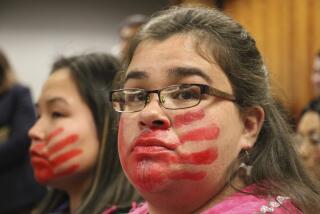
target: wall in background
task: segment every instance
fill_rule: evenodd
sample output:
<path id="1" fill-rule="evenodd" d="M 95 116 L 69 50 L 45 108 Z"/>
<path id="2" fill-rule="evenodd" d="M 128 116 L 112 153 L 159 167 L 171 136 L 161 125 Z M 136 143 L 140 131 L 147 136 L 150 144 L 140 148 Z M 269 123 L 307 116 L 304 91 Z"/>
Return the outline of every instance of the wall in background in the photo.
<path id="1" fill-rule="evenodd" d="M 275 93 L 292 112 L 296 117 L 303 107 L 313 96 L 310 79 L 310 75 L 312 70 L 312 64 L 316 51 L 320 49 L 320 0 L 246 0 L 224 0 L 224 8 L 227 13 L 236 19 L 247 28 L 256 40 L 257 44 L 263 55 L 273 81 L 273 86 Z"/>
<path id="2" fill-rule="evenodd" d="M 154 1 L 144 0 L 137 0 L 133 1 L 127 0 L 108 1 L 102 0 L 69 0 L 65 1 L 45 0 L 1 0 L 0 7 L 0 47 L 4 50 L 12 64 L 20 81 L 25 84 L 31 87 L 35 100 L 39 96 L 41 88 L 49 73 L 52 62 L 60 55 L 69 55 L 94 51 L 111 52 L 117 43 L 118 39 L 117 31 L 120 23 L 124 18 L 131 14 L 140 13 L 148 15 L 167 6 L 167 0 L 161 0 Z"/>
<path id="3" fill-rule="evenodd" d="M 42 85 L 47 77 L 53 60 L 61 54 L 68 55 L 76 53 L 95 51 L 111 51 L 118 42 L 117 32 L 119 23 L 128 15 L 136 13 L 142 13 L 149 15 L 155 11 L 165 7 L 169 4 L 186 3 L 201 3 L 212 6 L 212 2 L 222 2 L 222 0 L 159 0 L 155 1 L 143 0 L 137 0 L 133 1 L 127 0 L 108 1 L 102 0 L 71 0 L 65 1 L 43 0 L 1 0 L 0 7 L 0 45 L 8 55 L 15 69 L 20 80 L 31 87 L 34 97 L 38 97 Z M 301 109 L 313 96 L 310 83 L 311 64 L 316 50 L 320 48 L 320 0 L 224 0 L 223 3 L 225 11 L 244 25 L 255 38 L 271 74 L 275 92 L 296 116 Z"/>

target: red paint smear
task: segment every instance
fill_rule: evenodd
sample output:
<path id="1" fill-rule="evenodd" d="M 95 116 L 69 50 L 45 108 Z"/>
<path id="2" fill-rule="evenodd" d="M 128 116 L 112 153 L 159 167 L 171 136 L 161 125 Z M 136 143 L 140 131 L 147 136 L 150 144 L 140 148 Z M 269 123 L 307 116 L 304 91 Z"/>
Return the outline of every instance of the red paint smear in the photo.
<path id="1" fill-rule="evenodd" d="M 133 167 L 131 167 L 130 171 L 132 174 L 134 183 L 140 188 L 145 191 L 151 191 L 155 188 L 163 183 L 165 179 L 166 174 L 168 179 L 182 180 L 193 180 L 197 181 L 202 179 L 208 174 L 202 171 L 198 172 L 194 172 L 180 171 L 170 172 L 169 165 L 172 164 L 180 163 L 185 164 L 192 164 L 196 165 L 205 164 L 211 164 L 217 159 L 218 155 L 216 149 L 208 149 L 206 150 L 189 154 L 180 154 L 179 156 L 173 153 L 156 153 L 151 155 L 145 154 L 140 154 L 136 156 Z M 169 164 L 162 167 L 168 166 L 166 168 L 160 169 L 155 167 L 148 167 L 148 161 L 150 165 L 154 164 L 158 161 L 164 163 Z"/>
<path id="2" fill-rule="evenodd" d="M 201 164 L 210 164 L 216 160 L 218 156 L 216 149 L 208 149 L 206 150 L 189 154 L 181 154 L 179 155 L 169 152 L 149 154 L 140 154 L 136 155 L 132 165 L 129 170 L 129 175 L 131 174 L 133 178 L 133 183 L 138 186 L 141 190 L 146 191 L 151 191 L 162 185 L 165 181 L 167 177 L 169 179 L 180 180 L 192 180 L 197 181 L 202 179 L 208 174 L 202 171 L 198 172 L 179 171 L 175 171 L 171 172 L 170 168 L 170 164 L 176 164 L 176 163 L 200 165 Z M 159 168 L 155 165 L 153 165 L 157 163 L 163 166 Z M 160 164 L 162 163 L 166 165 Z"/>
<path id="3" fill-rule="evenodd" d="M 71 166 L 70 167 L 63 171 L 55 174 L 55 177 L 60 177 L 71 174 L 76 171 L 79 167 L 79 166 L 80 165 L 76 164 Z"/>
<path id="4" fill-rule="evenodd" d="M 45 183 L 54 177 L 53 171 L 52 168 L 44 168 L 42 169 L 35 169 L 35 176 L 36 180 L 40 183 Z"/>
<path id="5" fill-rule="evenodd" d="M 195 172 L 179 171 L 175 171 L 177 172 L 172 172 L 169 176 L 170 179 L 179 180 L 197 180 L 195 181 L 201 180 L 208 174 L 205 172 L 199 171 L 201 172 Z"/>
<path id="6" fill-rule="evenodd" d="M 193 164 L 197 165 L 206 164 L 210 164 L 214 162 L 217 158 L 218 157 L 217 150 L 215 149 L 208 149 L 206 150 L 192 153 L 188 154 L 180 154 L 178 155 L 174 153 L 161 152 L 157 153 L 150 154 L 146 153 L 136 154 L 135 157 L 137 162 L 143 161 L 146 160 L 155 161 L 166 162 L 170 164 L 175 164 L 179 163 L 184 164 Z"/>
<path id="7" fill-rule="evenodd" d="M 32 145 L 30 149 L 30 156 L 40 156 L 47 157 L 48 155 L 46 151 L 45 153 L 44 146 L 45 148 L 45 143 L 37 143 L 33 145 Z"/>
<path id="8" fill-rule="evenodd" d="M 206 150 L 189 154 L 184 154 L 180 156 L 179 157 L 180 160 L 178 161 L 179 163 L 196 164 L 210 164 L 216 160 L 218 156 L 217 151 L 216 149 L 208 149 Z"/>
<path id="9" fill-rule="evenodd" d="M 164 176 L 161 174 L 166 174 L 161 172 L 163 170 L 158 167 L 155 167 L 153 162 L 143 161 L 141 162 L 136 162 L 130 170 L 132 174 L 133 178 L 133 182 L 141 189 L 145 191 L 151 191 L 155 189 L 158 186 L 162 184 L 164 180 Z"/>
<path id="10" fill-rule="evenodd" d="M 180 127 L 184 125 L 187 125 L 194 122 L 203 119 L 205 115 L 203 110 L 198 110 L 200 111 L 187 112 L 184 114 L 178 115 L 174 117 L 174 125 L 176 128 Z"/>
<path id="11" fill-rule="evenodd" d="M 182 135 L 180 138 L 181 143 L 184 143 L 188 141 L 195 141 L 212 140 L 217 139 L 217 138 L 219 134 L 219 128 L 215 125 L 211 125 L 208 127 L 200 128 L 192 130 L 187 133 Z"/>
<path id="12" fill-rule="evenodd" d="M 147 148 L 148 147 L 157 146 L 166 148 L 170 150 L 175 150 L 181 143 L 179 139 L 177 138 L 168 137 L 168 133 L 167 131 L 159 130 L 153 131 L 147 130 L 143 132 L 133 141 L 133 144 L 131 148 L 133 150 L 137 147 L 143 147 Z"/>
<path id="13" fill-rule="evenodd" d="M 164 139 L 168 137 L 168 131 L 166 131 L 159 129 L 149 129 L 145 130 L 136 138 L 136 142 L 139 139 L 143 139 L 145 140 L 158 138 L 160 139 Z"/>
<path id="14" fill-rule="evenodd" d="M 72 150 L 68 152 L 62 154 L 51 161 L 51 162 L 54 167 L 56 167 L 65 162 L 77 156 L 82 153 L 82 150 L 78 149 L 73 149 L 75 150 Z"/>
<path id="15" fill-rule="evenodd" d="M 55 130 L 51 133 L 50 133 L 46 139 L 46 142 L 48 142 L 53 138 L 58 135 L 63 131 L 63 128 L 59 128 Z"/>
<path id="16" fill-rule="evenodd" d="M 48 160 L 42 157 L 38 156 L 34 156 L 32 157 L 31 158 L 31 162 L 33 166 L 37 168 L 41 168 L 50 167 L 50 164 Z"/>
<path id="17" fill-rule="evenodd" d="M 51 148 L 49 150 L 49 154 L 51 155 L 57 152 L 62 149 L 66 146 L 74 143 L 78 140 L 78 135 L 74 134 L 72 135 L 71 135 L 58 142 L 58 143 Z"/>
<path id="18" fill-rule="evenodd" d="M 51 179 L 52 178 L 54 173 L 50 164 L 47 159 L 37 156 L 31 158 L 31 163 L 34 170 L 36 179 L 41 183 L 43 183 Z"/>

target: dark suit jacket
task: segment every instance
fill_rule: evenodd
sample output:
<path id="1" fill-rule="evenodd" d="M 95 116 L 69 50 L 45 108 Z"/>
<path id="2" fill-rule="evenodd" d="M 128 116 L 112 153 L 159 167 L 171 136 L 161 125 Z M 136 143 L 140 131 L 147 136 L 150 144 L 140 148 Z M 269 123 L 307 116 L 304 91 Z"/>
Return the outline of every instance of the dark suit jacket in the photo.
<path id="1" fill-rule="evenodd" d="M 29 206 L 39 201 L 42 197 L 46 189 L 35 182 L 30 162 L 28 150 L 30 145 L 30 141 L 28 138 L 28 131 L 35 122 L 35 113 L 29 89 L 21 85 L 17 84 L 0 95 L 0 213 Z"/>

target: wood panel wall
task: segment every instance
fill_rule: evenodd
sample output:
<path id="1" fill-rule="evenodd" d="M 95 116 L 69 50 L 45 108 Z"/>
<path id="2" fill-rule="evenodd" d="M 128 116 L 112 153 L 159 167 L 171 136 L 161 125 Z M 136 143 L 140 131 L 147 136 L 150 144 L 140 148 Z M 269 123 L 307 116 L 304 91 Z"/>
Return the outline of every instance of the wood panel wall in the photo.
<path id="1" fill-rule="evenodd" d="M 256 40 L 258 47 L 262 53 L 266 64 L 271 74 L 272 86 L 277 97 L 282 100 L 296 118 L 303 107 L 313 96 L 310 80 L 310 74 L 312 70 L 312 66 L 313 58 L 317 50 L 320 49 L 320 0 L 228 0 L 224 0 L 224 7 L 225 12 L 240 22 L 253 36 Z"/>
<path id="2" fill-rule="evenodd" d="M 222 1 L 212 0 L 170 0 L 174 3 L 187 4 L 201 4 L 212 7 L 212 3 L 222 2 L 224 11 L 242 24 L 253 36 L 256 39 L 257 45 L 263 56 L 267 67 L 271 75 L 272 88 L 276 97 L 285 105 L 293 115 L 297 118 L 301 110 L 306 103 L 313 98 L 313 94 L 310 79 L 310 74 L 312 70 L 312 64 L 314 55 L 320 48 L 320 0 L 226 0 Z"/>

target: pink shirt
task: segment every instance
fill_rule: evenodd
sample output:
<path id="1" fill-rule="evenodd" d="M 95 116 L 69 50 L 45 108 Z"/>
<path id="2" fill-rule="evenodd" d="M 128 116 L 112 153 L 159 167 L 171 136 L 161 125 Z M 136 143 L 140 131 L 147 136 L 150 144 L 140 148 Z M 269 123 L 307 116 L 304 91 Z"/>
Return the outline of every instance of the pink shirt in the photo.
<path id="1" fill-rule="evenodd" d="M 265 213 L 282 214 L 302 214 L 302 211 L 301 211 L 293 205 L 288 197 L 279 196 L 270 198 L 263 197 L 259 197 L 254 195 L 246 194 L 239 192 L 237 192 L 214 206 L 201 213 L 202 214 L 261 214 Z M 148 205 L 146 202 L 141 204 L 141 205 L 134 209 L 129 212 L 131 214 L 148 214 Z M 243 191 L 247 192 L 253 189 L 255 185 L 248 186 Z"/>

